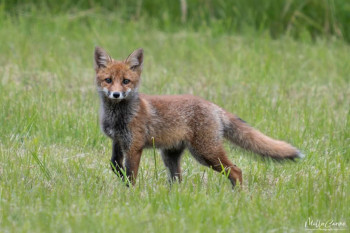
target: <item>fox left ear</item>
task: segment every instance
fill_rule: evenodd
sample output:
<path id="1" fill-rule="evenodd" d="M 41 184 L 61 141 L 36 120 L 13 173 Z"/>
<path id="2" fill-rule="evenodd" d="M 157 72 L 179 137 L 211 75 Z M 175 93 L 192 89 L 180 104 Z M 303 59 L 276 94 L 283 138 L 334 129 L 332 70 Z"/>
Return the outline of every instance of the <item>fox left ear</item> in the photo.
<path id="1" fill-rule="evenodd" d="M 109 63 L 113 60 L 112 59 L 105 50 L 100 47 L 96 46 L 95 48 L 94 57 L 94 67 L 96 71 L 101 68 L 103 68 L 107 67 L 108 63 Z"/>
<path id="2" fill-rule="evenodd" d="M 134 52 L 129 55 L 125 61 L 125 63 L 129 66 L 131 70 L 141 73 L 142 69 L 143 61 L 143 49 L 141 48 L 134 51 Z"/>

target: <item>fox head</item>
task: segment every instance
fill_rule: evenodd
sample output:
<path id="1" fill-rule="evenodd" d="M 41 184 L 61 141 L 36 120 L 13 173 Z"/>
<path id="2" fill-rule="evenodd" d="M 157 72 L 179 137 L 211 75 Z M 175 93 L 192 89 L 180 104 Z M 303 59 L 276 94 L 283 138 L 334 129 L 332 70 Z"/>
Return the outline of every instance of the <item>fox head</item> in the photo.
<path id="1" fill-rule="evenodd" d="M 96 82 L 98 91 L 103 95 L 112 100 L 118 102 L 129 99 L 136 95 L 137 95 L 138 87 L 142 70 L 143 60 L 143 49 L 141 48 L 136 50 L 132 53 L 123 61 L 117 61 L 111 58 L 104 49 L 96 46 L 94 54 L 94 66 L 96 73 Z"/>

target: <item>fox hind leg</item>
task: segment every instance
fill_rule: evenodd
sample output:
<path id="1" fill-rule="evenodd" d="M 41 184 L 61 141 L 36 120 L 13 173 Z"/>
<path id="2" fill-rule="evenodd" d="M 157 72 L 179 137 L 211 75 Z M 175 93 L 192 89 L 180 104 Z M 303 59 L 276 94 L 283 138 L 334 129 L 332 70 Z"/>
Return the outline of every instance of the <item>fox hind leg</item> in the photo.
<path id="1" fill-rule="evenodd" d="M 184 146 L 182 146 L 178 148 L 166 149 L 162 149 L 161 152 L 162 157 L 164 164 L 167 168 L 170 174 L 170 182 L 172 182 L 178 180 L 180 183 L 182 179 L 181 172 L 181 165 L 180 165 L 182 154 L 184 150 Z"/>
<path id="2" fill-rule="evenodd" d="M 218 172 L 222 172 L 224 167 L 226 173 L 233 186 L 235 186 L 237 181 L 242 185 L 242 171 L 234 164 L 229 160 L 224 149 L 222 144 L 220 143 L 214 146 L 205 146 L 198 144 L 189 146 L 189 149 L 194 158 L 202 164 L 209 167 Z"/>

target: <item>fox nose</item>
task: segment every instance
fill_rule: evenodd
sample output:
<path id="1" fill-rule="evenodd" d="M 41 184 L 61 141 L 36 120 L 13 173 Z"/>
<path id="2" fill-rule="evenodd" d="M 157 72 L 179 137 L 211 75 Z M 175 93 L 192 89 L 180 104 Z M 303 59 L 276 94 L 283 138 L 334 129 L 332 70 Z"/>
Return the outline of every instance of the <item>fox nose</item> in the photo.
<path id="1" fill-rule="evenodd" d="M 118 92 L 114 92 L 113 95 L 113 97 L 118 99 L 120 97 L 120 93 Z"/>

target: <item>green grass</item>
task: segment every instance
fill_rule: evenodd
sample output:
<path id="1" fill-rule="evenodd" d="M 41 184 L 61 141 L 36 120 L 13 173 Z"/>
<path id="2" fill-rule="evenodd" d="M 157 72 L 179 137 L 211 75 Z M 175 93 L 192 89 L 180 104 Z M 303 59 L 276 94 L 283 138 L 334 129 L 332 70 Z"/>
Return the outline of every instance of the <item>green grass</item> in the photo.
<path id="1" fill-rule="evenodd" d="M 349 152 L 350 138 L 350 47 L 339 40 L 294 41 L 288 38 L 273 40 L 268 36 L 245 36 L 216 34 L 215 28 L 196 31 L 189 29 L 171 33 L 148 27 L 147 22 L 124 21 L 110 15 L 75 16 L 66 14 L 47 16 L 38 14 L 15 17 L 3 17 L 0 23 L 0 232 L 302 232 L 308 218 L 323 221 L 332 220 L 346 222 L 348 231 L 350 222 Z M 144 152 L 136 187 L 128 188 L 108 169 L 112 143 L 100 131 L 98 123 L 98 98 L 94 87 L 93 52 L 95 44 L 104 47 L 116 58 L 124 58 L 136 48 L 143 47 L 145 51 L 144 71 L 141 91 L 150 94 L 168 94 L 191 93 L 205 98 L 236 114 L 263 132 L 275 138 L 286 140 L 302 150 L 307 156 L 303 161 L 279 163 L 263 159 L 227 144 L 229 158 L 243 170 L 244 186 L 242 191 L 232 191 L 229 181 L 223 176 L 201 166 L 186 152 L 182 163 L 184 182 L 170 188 L 164 167 L 158 154 L 156 176 L 153 150 Z"/>

